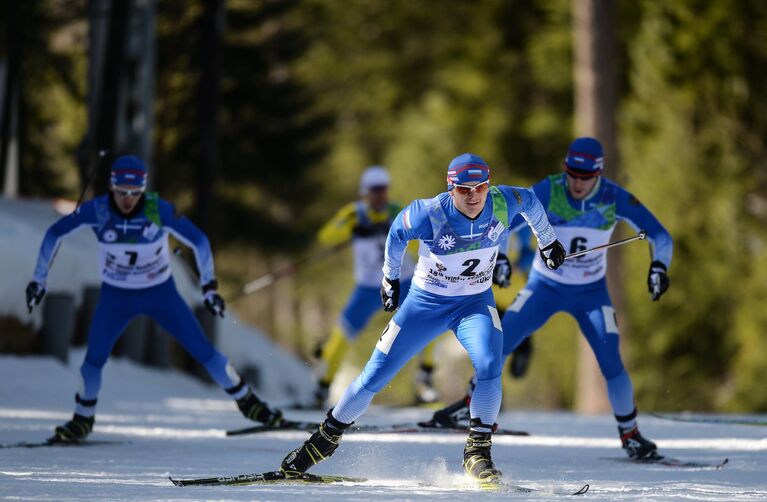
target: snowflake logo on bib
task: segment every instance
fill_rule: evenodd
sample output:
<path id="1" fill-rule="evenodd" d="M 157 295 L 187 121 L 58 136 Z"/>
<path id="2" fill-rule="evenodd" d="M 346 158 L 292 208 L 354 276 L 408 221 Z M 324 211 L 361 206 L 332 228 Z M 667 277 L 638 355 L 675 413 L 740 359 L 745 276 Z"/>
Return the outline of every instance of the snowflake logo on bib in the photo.
<path id="1" fill-rule="evenodd" d="M 107 242 L 114 242 L 116 241 L 118 236 L 117 235 L 116 231 L 112 229 L 109 229 L 104 232 L 103 237 L 104 241 Z"/>
<path id="2" fill-rule="evenodd" d="M 455 245 L 455 238 L 450 235 L 444 235 L 439 239 L 438 246 L 445 251 L 452 249 Z"/>

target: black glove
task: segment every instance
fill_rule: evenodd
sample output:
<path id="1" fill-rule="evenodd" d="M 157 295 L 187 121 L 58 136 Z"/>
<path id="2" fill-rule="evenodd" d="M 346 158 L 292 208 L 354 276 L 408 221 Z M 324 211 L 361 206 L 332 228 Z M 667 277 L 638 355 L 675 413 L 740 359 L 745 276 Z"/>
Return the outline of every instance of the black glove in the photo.
<path id="1" fill-rule="evenodd" d="M 400 283 L 399 279 L 389 279 L 384 277 L 382 281 L 381 294 L 382 303 L 386 312 L 392 312 L 396 310 L 399 304 L 400 290 Z"/>
<path id="2" fill-rule="evenodd" d="M 648 277 L 648 289 L 651 295 L 652 301 L 657 301 L 668 288 L 670 282 L 667 273 L 667 267 L 661 261 L 653 261 L 650 266 Z"/>
<path id="3" fill-rule="evenodd" d="M 222 297 L 217 292 L 217 281 L 214 280 L 204 285 L 202 289 L 204 297 L 204 306 L 215 316 L 224 317 L 225 303 Z"/>
<path id="4" fill-rule="evenodd" d="M 566 253 L 564 248 L 558 240 L 555 240 L 551 245 L 539 250 L 540 257 L 549 269 L 554 270 L 558 269 L 565 261 Z"/>
<path id="5" fill-rule="evenodd" d="M 42 300 L 46 292 L 46 288 L 41 284 L 35 281 L 32 281 L 27 285 L 26 290 L 26 301 L 30 314 L 35 306 L 39 304 Z"/>
<path id="6" fill-rule="evenodd" d="M 510 286 L 510 281 L 512 270 L 510 262 L 505 254 L 499 253 L 494 268 L 492 282 L 502 288 L 506 288 Z"/>

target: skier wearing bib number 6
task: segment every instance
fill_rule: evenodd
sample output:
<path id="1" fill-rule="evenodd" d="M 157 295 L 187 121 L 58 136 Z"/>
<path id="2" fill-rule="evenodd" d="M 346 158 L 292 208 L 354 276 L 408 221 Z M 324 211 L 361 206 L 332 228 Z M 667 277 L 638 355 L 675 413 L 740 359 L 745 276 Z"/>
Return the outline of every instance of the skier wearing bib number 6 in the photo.
<path id="1" fill-rule="evenodd" d="M 117 158 L 111 168 L 110 193 L 86 202 L 71 214 L 63 217 L 48 229 L 41 246 L 32 282 L 27 286 L 26 295 L 29 310 L 40 303 L 45 293 L 48 272 L 62 238 L 79 227 L 91 227 L 100 244 L 99 263 L 103 283 L 89 332 L 86 356 L 80 369 L 82 384 L 75 397 L 76 405 L 73 419 L 56 429 L 51 441 L 76 442 L 84 440 L 92 431 L 102 370 L 117 339 L 132 318 L 142 314 L 151 317 L 180 342 L 185 349 L 206 369 L 214 381 L 227 391 L 246 418 L 269 425 L 280 422 L 281 411 L 271 409 L 257 397 L 228 361 L 207 339 L 193 313 L 178 293 L 171 274 L 168 232 L 194 250 L 205 305 L 212 314 L 223 316 L 225 307 L 223 299 L 218 295 L 211 249 L 207 237 L 187 218 L 177 213 L 173 205 L 152 193 L 145 193 L 147 173 L 142 159 L 129 155 Z"/>
<path id="2" fill-rule="evenodd" d="M 381 295 L 386 310 L 391 312 L 399 308 L 383 332 L 370 359 L 357 379 L 352 382 L 316 432 L 302 445 L 288 454 L 281 463 L 281 470 L 289 477 L 298 476 L 334 453 L 345 430 L 365 412 L 374 397 L 410 359 L 436 337 L 448 329 L 453 331 L 470 356 L 478 380 L 471 405 L 471 426 L 464 453 L 463 465 L 466 472 L 481 483 L 499 483 L 502 476 L 491 460 L 491 437 L 500 407 L 503 336 L 491 288 L 492 278 L 500 243 L 505 241 L 510 221 L 519 214 L 530 225 L 538 240 L 541 256 L 553 270 L 564 262 L 565 252 L 546 217 L 545 211 L 533 192 L 528 189 L 509 186 L 490 187 L 490 168 L 479 156 L 465 153 L 452 160 L 447 171 L 448 191 L 433 198 L 414 201 L 397 216 L 389 232 L 386 244 Z M 407 244 L 412 240 L 419 240 L 419 256 L 409 293 L 400 307 L 400 269 Z"/>
<path id="3" fill-rule="evenodd" d="M 565 311 L 575 318 L 594 353 L 606 382 L 610 402 L 618 425 L 622 446 L 631 459 L 640 459 L 656 455 L 657 445 L 640 434 L 637 424 L 637 414 L 632 383 L 623 365 L 619 349 L 619 333 L 605 277 L 607 266 L 606 249 L 601 249 L 566 261 L 558 270 L 551 270 L 540 260 L 535 260 L 527 283 L 505 314 L 502 321 L 504 335 L 503 360 L 557 312 Z M 572 141 L 565 158 L 563 173 L 553 175 L 534 185 L 532 189 L 546 209 L 548 218 L 560 239 L 568 246 L 570 254 L 608 243 L 618 220 L 624 220 L 638 230 L 645 230 L 651 244 L 652 260 L 648 274 L 648 288 L 653 301 L 657 301 L 669 287 L 667 271 L 671 261 L 673 244 L 671 236 L 653 215 L 635 197 L 612 181 L 601 176 L 603 167 L 603 151 L 600 142 L 593 138 L 583 137 Z M 435 413 L 433 420 L 447 426 L 454 421 L 475 397 L 467 396 L 459 402 Z M 524 224 L 516 218 L 511 224 L 512 232 Z"/>

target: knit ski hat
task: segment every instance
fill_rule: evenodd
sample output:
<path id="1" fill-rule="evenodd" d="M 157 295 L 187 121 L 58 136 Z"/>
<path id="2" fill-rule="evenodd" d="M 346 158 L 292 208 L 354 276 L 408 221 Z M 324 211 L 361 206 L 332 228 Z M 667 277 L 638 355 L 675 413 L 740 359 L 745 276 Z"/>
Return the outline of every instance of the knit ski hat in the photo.
<path id="1" fill-rule="evenodd" d="M 147 171 L 144 162 L 138 157 L 131 155 L 126 155 L 120 157 L 115 160 L 112 166 L 110 179 L 111 185 L 116 186 L 124 185 L 125 186 L 134 186 L 145 187 L 147 179 Z"/>
<path id="2" fill-rule="evenodd" d="M 596 139 L 589 137 L 582 137 L 574 140 L 569 147 L 564 163 L 566 172 L 576 177 L 595 177 L 601 174 L 603 167 L 603 151 L 601 143 Z"/>
<path id="3" fill-rule="evenodd" d="M 448 190 L 452 190 L 455 184 L 463 184 L 471 182 L 483 182 L 489 180 L 490 176 L 490 171 L 489 167 L 483 159 L 474 154 L 469 153 L 465 153 L 454 158 L 448 166 L 447 175 L 447 182 Z"/>

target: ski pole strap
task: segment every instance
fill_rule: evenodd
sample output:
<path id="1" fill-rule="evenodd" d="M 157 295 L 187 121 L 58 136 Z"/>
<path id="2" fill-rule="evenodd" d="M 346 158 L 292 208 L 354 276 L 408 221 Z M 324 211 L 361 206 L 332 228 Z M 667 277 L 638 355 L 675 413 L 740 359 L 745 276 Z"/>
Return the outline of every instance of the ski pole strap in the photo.
<path id="1" fill-rule="evenodd" d="M 565 258 L 565 260 L 578 257 L 598 250 L 611 248 L 626 244 L 638 240 L 643 240 L 647 238 L 647 233 L 645 230 L 641 230 L 638 234 L 632 237 L 621 240 L 598 246 L 588 249 L 567 255 Z"/>

